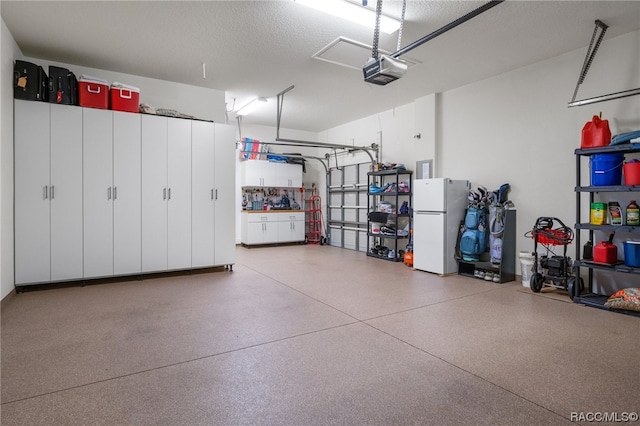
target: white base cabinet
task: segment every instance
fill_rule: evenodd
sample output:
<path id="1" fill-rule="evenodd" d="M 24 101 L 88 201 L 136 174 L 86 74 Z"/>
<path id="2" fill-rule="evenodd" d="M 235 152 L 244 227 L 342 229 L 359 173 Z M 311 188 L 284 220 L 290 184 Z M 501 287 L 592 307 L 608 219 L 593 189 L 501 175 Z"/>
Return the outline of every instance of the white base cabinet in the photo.
<path id="1" fill-rule="evenodd" d="M 278 243 L 278 226 L 276 214 L 273 214 L 265 212 L 264 214 L 260 213 L 247 213 L 242 215 L 241 238 L 241 242 L 247 245 Z"/>
<path id="2" fill-rule="evenodd" d="M 305 237 L 305 228 L 304 213 L 278 213 L 278 242 L 293 242 L 304 241 Z"/>
<path id="3" fill-rule="evenodd" d="M 25 285 L 215 266 L 231 266 L 235 261 L 235 128 L 215 123 L 21 100 L 14 100 L 15 285 L 19 288 Z"/>
<path id="4" fill-rule="evenodd" d="M 265 212 L 261 213 L 242 213 L 241 236 L 241 243 L 247 245 L 270 244 L 296 242 L 302 242 L 305 238 L 305 229 L 304 212 Z"/>

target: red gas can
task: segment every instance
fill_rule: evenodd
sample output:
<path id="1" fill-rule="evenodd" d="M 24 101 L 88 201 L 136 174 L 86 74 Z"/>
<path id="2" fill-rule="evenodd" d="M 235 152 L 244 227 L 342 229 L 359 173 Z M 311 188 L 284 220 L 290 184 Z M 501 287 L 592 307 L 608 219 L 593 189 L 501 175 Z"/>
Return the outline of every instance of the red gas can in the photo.
<path id="1" fill-rule="evenodd" d="M 593 257 L 594 261 L 600 263 L 615 264 L 617 261 L 617 246 L 613 244 L 609 241 L 602 241 L 593 248 Z"/>
<path id="2" fill-rule="evenodd" d="M 601 120 L 599 116 L 593 116 L 592 121 L 585 124 L 582 130 L 581 147 L 583 149 L 588 148 L 603 147 L 609 145 L 611 141 L 611 132 L 609 126 L 608 120 Z"/>

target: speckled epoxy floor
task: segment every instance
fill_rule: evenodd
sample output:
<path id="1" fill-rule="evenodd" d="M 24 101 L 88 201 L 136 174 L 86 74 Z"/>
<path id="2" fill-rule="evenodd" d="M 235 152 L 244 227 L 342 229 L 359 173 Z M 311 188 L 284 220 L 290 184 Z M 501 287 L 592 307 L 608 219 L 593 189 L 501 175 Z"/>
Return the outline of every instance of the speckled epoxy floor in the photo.
<path id="1" fill-rule="evenodd" d="M 441 277 L 351 251 L 325 246 L 237 247 L 237 261 L 232 272 L 220 270 L 78 286 L 53 287 L 11 296 L 3 301 L 1 331 L 2 425 L 322 425 L 326 424 L 541 425 L 570 424 L 577 414 L 599 412 L 640 412 L 637 395 L 640 382 L 640 318 L 617 314 L 571 303 L 568 298 L 529 293 L 517 282 L 497 284 L 459 276 Z"/>

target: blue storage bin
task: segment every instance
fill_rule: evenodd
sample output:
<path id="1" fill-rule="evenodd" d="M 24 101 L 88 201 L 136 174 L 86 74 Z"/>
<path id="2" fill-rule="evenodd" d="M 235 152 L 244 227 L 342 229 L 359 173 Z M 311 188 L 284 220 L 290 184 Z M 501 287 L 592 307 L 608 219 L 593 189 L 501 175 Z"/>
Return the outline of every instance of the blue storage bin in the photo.
<path id="1" fill-rule="evenodd" d="M 624 161 L 624 154 L 616 153 L 610 154 L 595 154 L 590 157 L 591 179 L 591 186 L 610 186 L 621 185 L 622 177 L 622 168 Z"/>
<path id="2" fill-rule="evenodd" d="M 640 267 L 640 242 L 632 241 L 624 241 L 624 261 L 625 265 L 632 267 Z"/>

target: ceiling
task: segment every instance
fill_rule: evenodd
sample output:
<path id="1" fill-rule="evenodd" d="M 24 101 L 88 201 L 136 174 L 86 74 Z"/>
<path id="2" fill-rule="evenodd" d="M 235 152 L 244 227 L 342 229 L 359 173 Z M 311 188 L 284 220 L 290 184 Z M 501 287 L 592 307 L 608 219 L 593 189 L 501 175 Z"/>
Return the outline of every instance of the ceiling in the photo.
<path id="1" fill-rule="evenodd" d="M 609 26 L 605 39 L 640 29 L 640 1 L 531 1 L 509 0 L 403 55 L 417 63 L 402 78 L 385 86 L 366 84 L 357 63 L 364 64 L 370 52 L 366 49 L 355 49 L 363 57 L 354 61 L 356 68 L 341 66 L 311 57 L 340 36 L 368 45 L 373 42 L 373 31 L 300 5 L 291 0 L 233 1 L 4 1 L 0 3 L 2 18 L 25 56 L 200 86 L 225 91 L 228 110 L 237 109 L 256 96 L 269 98 L 268 106 L 244 118 L 242 123 L 276 126 L 276 95 L 291 86 L 296 86 L 284 95 L 281 127 L 317 132 L 408 103 L 424 95 L 442 92 L 580 48 L 588 47 L 597 18 Z M 401 43 L 402 48 L 484 4 L 477 1 L 429 1 L 407 0 L 405 20 Z M 397 51 L 398 36 L 398 32 L 390 35 L 381 34 L 379 48 L 391 52 Z M 402 0 L 383 0 L 383 14 L 400 18 Z M 375 7 L 376 0 L 368 0 L 369 7 Z M 207 68 L 203 79 L 203 63 Z M 575 69 L 576 81 L 580 70 Z"/>

